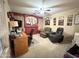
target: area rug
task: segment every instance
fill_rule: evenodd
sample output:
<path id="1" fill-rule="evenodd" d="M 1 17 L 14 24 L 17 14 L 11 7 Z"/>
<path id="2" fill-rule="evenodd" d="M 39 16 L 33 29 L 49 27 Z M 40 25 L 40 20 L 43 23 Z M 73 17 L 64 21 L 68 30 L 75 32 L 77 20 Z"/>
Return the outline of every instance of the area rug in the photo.
<path id="1" fill-rule="evenodd" d="M 44 38 L 40 37 L 40 35 L 39 34 L 35 34 L 33 37 L 33 42 L 29 48 L 29 51 L 23 55 L 19 57 L 22 58 L 63 58 L 65 53 L 66 53 L 66 51 L 70 48 L 71 44 L 71 43 L 64 44 L 56 43 L 56 44 L 51 42 L 48 38 Z"/>
<path id="2" fill-rule="evenodd" d="M 34 46 L 40 43 L 39 42 L 39 41 L 34 38 L 33 37 L 32 42 L 30 47 Z"/>

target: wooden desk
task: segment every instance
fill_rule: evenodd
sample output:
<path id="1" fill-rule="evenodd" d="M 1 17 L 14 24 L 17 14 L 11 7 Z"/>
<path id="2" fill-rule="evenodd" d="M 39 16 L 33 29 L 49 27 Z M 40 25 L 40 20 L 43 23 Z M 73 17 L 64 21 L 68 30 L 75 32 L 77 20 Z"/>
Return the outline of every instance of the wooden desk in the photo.
<path id="1" fill-rule="evenodd" d="M 17 37 L 14 39 L 10 37 L 10 44 L 11 50 L 13 57 L 15 57 L 20 56 L 28 51 L 28 35 L 27 35 L 23 32 L 22 31 L 21 36 Z"/>

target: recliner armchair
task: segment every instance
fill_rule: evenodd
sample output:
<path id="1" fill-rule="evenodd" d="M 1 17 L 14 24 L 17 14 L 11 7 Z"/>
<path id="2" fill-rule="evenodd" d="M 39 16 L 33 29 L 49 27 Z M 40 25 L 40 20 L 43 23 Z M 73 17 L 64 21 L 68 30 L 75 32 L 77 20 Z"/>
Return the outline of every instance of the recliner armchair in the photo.
<path id="1" fill-rule="evenodd" d="M 40 36 L 44 38 L 48 37 L 48 35 L 51 31 L 51 28 L 49 27 L 45 27 L 43 31 L 40 32 Z"/>
<path id="2" fill-rule="evenodd" d="M 63 28 L 59 28 L 61 27 L 57 28 L 57 31 L 55 32 L 50 33 L 48 37 L 50 41 L 55 43 L 59 42 L 59 43 L 63 41 L 64 36 L 63 35 Z"/>

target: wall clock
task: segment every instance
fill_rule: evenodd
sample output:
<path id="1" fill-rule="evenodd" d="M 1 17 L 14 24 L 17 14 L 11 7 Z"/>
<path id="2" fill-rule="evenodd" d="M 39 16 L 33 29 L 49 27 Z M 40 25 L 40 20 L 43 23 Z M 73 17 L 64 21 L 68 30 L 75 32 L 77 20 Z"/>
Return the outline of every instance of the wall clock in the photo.
<path id="1" fill-rule="evenodd" d="M 32 25 L 37 24 L 37 18 L 36 18 L 32 16 L 28 16 L 28 18 L 27 16 L 25 20 L 26 24 Z"/>

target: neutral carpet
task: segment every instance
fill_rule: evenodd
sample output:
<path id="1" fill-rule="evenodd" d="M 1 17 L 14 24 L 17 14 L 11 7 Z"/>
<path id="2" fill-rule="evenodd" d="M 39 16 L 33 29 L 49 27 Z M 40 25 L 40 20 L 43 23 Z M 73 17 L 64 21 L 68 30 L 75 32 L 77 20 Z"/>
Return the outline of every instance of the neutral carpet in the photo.
<path id="1" fill-rule="evenodd" d="M 33 35 L 33 42 L 31 46 L 29 47 L 29 51 L 23 55 L 19 57 L 22 58 L 63 58 L 65 53 L 66 53 L 66 52 L 71 46 L 71 42 L 67 43 L 64 43 L 64 40 L 63 43 L 53 43 L 47 38 L 43 38 L 39 36 L 41 35 L 37 34 L 35 35 Z"/>

